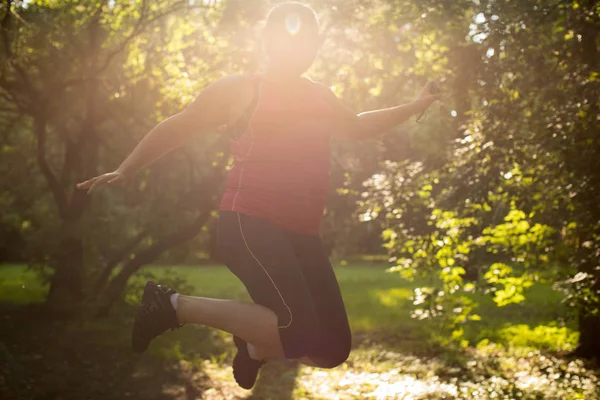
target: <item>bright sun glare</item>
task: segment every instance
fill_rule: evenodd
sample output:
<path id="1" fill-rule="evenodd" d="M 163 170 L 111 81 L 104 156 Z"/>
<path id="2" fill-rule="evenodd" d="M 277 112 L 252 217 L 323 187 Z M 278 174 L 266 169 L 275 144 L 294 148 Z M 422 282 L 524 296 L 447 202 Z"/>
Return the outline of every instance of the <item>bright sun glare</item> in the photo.
<path id="1" fill-rule="evenodd" d="M 292 13 L 287 15 L 285 20 L 286 28 L 291 35 L 296 35 L 300 31 L 301 21 L 299 15 L 295 13 Z"/>

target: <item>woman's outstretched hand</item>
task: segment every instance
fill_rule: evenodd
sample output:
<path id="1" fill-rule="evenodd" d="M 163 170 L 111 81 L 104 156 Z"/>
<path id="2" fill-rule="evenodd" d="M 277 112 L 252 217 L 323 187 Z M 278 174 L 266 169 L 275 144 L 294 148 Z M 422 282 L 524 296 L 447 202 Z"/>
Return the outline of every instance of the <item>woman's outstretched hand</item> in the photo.
<path id="1" fill-rule="evenodd" d="M 125 175 L 121 172 L 117 170 L 113 172 L 103 174 L 95 177 L 86 181 L 79 183 L 76 185 L 78 189 L 85 190 L 87 189 L 88 194 L 90 194 L 94 188 L 104 185 L 116 185 L 124 183 L 126 179 Z"/>
<path id="2" fill-rule="evenodd" d="M 439 89 L 439 85 L 435 82 L 428 82 L 421 91 L 415 100 L 420 103 L 425 110 L 435 101 L 440 100 Z"/>

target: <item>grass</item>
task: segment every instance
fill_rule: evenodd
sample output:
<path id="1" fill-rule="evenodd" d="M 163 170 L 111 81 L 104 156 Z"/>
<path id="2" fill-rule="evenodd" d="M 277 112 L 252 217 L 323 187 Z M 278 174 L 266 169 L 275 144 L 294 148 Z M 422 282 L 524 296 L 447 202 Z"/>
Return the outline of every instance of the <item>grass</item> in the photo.
<path id="1" fill-rule="evenodd" d="M 120 354 L 120 376 L 132 376 L 129 385 L 139 391 L 159 390 L 164 399 L 194 398 L 181 396 L 182 390 L 200 395 L 206 399 L 332 399 L 390 398 L 409 399 L 491 399 L 598 398 L 596 375 L 581 361 L 561 358 L 559 354 L 573 349 L 577 339 L 576 327 L 560 304 L 560 294 L 540 283 L 529 290 L 527 303 L 498 308 L 489 297 L 478 295 L 482 320 L 468 324 L 465 335 L 476 345 L 459 355 L 441 352 L 432 343 L 427 325 L 410 317 L 412 290 L 421 283 L 404 281 L 398 274 L 387 273 L 384 266 L 375 264 L 352 264 L 337 267 L 336 271 L 354 335 L 355 348 L 348 362 L 333 370 L 321 370 L 285 362 L 269 362 L 252 394 L 239 388 L 232 379 L 230 365 L 233 347 L 230 336 L 204 327 L 186 327 L 158 338 L 144 359 L 135 361 L 121 354 L 128 354 L 130 321 L 84 321 L 66 326 L 58 321 L 42 331 L 57 329 L 73 343 L 85 331 L 86 340 Z M 248 300 L 245 288 L 226 268 L 220 266 L 178 267 L 150 267 L 132 281 L 127 300 L 136 303 L 145 274 L 153 274 L 160 280 L 184 279 L 193 295 Z M 41 301 L 47 288 L 38 281 L 35 274 L 21 266 L 0 266 L 0 300 L 23 304 Z M 21 333 L 21 328 L 15 325 L 14 335 L 4 340 L 18 342 L 17 352 L 36 352 Z M 84 359 L 100 355 L 87 356 L 87 346 L 80 360 L 74 356 L 71 363 L 81 362 L 80 373 L 88 370 Z M 141 376 L 149 373 L 162 377 L 139 387 Z M 37 366 L 33 361 L 23 361 L 23 371 Z M 41 341 L 37 327 L 32 327 L 32 334 Z M 13 359 L 31 360 L 17 353 Z M 92 381 L 98 371 L 93 369 L 90 373 Z M 80 393 L 79 397 L 95 398 Z"/>
<path id="2" fill-rule="evenodd" d="M 386 272 L 385 267 L 366 264 L 354 264 L 337 267 L 336 272 L 346 306 L 352 330 L 358 334 L 372 332 L 413 334 L 419 337 L 423 323 L 410 317 L 412 306 L 411 297 L 415 288 L 425 284 L 421 282 L 409 282 L 398 274 Z M 534 330 L 539 326 L 553 326 L 556 332 L 572 337 L 567 342 L 573 344 L 572 334 L 576 327 L 572 320 L 567 319 L 567 310 L 561 303 L 561 294 L 544 284 L 537 284 L 526 293 L 528 301 L 521 304 L 497 307 L 489 295 L 477 294 L 474 299 L 480 304 L 478 313 L 485 317 L 467 327 L 466 334 L 472 342 L 489 339 L 510 344 L 512 331 L 515 340 L 522 342 L 524 332 L 528 329 Z M 246 290 L 240 281 L 223 266 L 188 267 L 184 266 L 162 267 L 145 267 L 143 276 L 138 275 L 131 281 L 138 289 L 129 291 L 128 298 L 129 303 L 137 303 L 139 297 L 139 288 L 143 285 L 146 274 L 150 274 L 160 281 L 178 279 L 185 281 L 191 288 L 191 293 L 207 297 L 249 300 Z M 36 273 L 18 265 L 0 266 L 0 300 L 21 304 L 43 301 L 47 288 L 38 279 Z M 556 337 L 548 337 L 546 342 L 553 342 Z M 553 330 L 546 330 L 546 336 Z"/>
<path id="3" fill-rule="evenodd" d="M 34 302 L 39 302 L 43 301 L 48 288 L 39 279 L 35 272 L 28 269 L 20 265 L 0 265 L 0 300 L 18 304 L 26 304 Z"/>

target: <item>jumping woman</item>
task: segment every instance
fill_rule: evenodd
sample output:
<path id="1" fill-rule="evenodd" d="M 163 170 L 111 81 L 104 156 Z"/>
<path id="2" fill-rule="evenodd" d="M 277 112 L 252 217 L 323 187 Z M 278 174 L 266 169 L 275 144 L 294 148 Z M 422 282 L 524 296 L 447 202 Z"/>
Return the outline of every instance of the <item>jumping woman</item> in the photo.
<path id="1" fill-rule="evenodd" d="M 318 235 L 328 190 L 331 138 L 355 140 L 369 139 L 426 110 L 439 97 L 432 94 L 428 83 L 413 103 L 357 114 L 343 104 L 327 87 L 301 76 L 311 65 L 322 42 L 317 16 L 312 9 L 297 2 L 278 4 L 269 14 L 262 34 L 267 66 L 262 74 L 228 76 L 207 86 L 187 109 L 163 121 L 148 133 L 116 171 L 104 174 L 79 184 L 79 188 L 90 191 L 101 185 L 123 183 L 142 168 L 184 144 L 195 134 L 213 132 L 222 127 L 229 127 L 234 164 L 229 173 L 219 212 L 218 245 L 222 261 L 244 284 L 254 303 L 247 302 L 188 296 L 150 281 L 146 285 L 133 328 L 132 343 L 134 352 L 143 353 L 154 338 L 166 331 L 190 323 L 210 326 L 233 334 L 237 352 L 233 362 L 234 376 L 239 385 L 247 389 L 253 387 L 260 368 L 268 359 L 279 358 L 293 359 L 310 366 L 333 368 L 347 360 L 351 346 L 351 335 L 344 305 L 335 275 Z"/>

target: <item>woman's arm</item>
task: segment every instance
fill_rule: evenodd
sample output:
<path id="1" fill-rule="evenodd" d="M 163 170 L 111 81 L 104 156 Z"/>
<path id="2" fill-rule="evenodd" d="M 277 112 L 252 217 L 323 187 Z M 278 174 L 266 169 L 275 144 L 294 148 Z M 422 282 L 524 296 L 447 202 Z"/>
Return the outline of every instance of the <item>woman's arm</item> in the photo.
<path id="1" fill-rule="evenodd" d="M 252 96 L 252 82 L 244 76 L 237 75 L 221 79 L 210 85 L 198 95 L 194 102 L 183 111 L 164 120 L 149 132 L 139 143 L 133 151 L 122 163 L 116 171 L 107 173 L 78 184 L 77 187 L 81 189 L 87 189 L 89 194 L 95 187 L 105 184 L 117 184 L 133 176 L 137 172 L 173 150 L 185 144 L 192 136 L 213 131 L 235 118 L 233 110 L 237 110 L 239 101 L 246 101 L 246 97 Z"/>
<path id="2" fill-rule="evenodd" d="M 431 94 L 433 87 L 433 83 L 428 83 L 414 101 L 410 103 L 389 108 L 370 111 L 356 114 L 333 94 L 328 88 L 325 88 L 329 102 L 334 109 L 339 125 L 340 133 L 340 137 L 353 140 L 366 140 L 385 132 L 397 125 L 402 123 L 409 119 L 411 116 L 419 114 L 426 110 L 434 101 L 439 100 L 439 95 Z"/>

